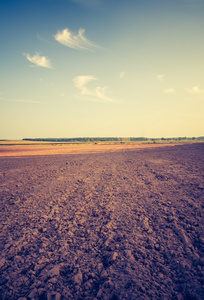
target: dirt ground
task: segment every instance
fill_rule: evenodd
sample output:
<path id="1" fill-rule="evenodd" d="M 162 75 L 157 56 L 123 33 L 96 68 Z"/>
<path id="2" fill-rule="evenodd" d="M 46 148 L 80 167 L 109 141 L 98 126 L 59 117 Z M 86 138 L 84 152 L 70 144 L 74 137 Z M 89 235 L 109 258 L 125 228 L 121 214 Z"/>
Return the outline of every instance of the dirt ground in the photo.
<path id="1" fill-rule="evenodd" d="M 101 144 L 82 144 L 56 143 L 48 144 L 44 143 L 40 143 L 32 144 L 34 143 L 27 144 L 21 141 L 17 145 L 15 141 L 13 145 L 8 142 L 4 145 L 0 144 L 0 156 L 13 156 L 48 155 L 71 154 L 93 153 L 108 152 L 112 152 L 124 150 L 131 150 L 163 147 L 165 144 L 152 144 L 154 143 L 149 144 L 135 143 L 130 144 L 126 143 L 122 144 L 121 143 Z M 176 145 L 172 143 L 167 146 L 173 146 Z"/>
<path id="2" fill-rule="evenodd" d="M 112 300 L 135 299 L 170 299 L 183 300 L 204 299 L 204 258 L 203 254 L 204 246 L 203 216 L 204 176 L 204 143 L 137 149 L 131 149 L 93 153 L 50 155 L 33 155 L 14 157 L 0 157 L 0 299 L 5 300 L 17 299 L 22 300 L 41 299 L 53 300 L 76 299 Z"/>

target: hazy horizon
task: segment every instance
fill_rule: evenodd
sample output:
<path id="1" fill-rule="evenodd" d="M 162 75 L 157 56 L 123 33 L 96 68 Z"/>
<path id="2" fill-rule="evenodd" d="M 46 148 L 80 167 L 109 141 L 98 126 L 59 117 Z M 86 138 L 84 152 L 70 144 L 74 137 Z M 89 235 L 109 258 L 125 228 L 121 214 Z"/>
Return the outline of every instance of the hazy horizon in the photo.
<path id="1" fill-rule="evenodd" d="M 0 5 L 0 34 L 1 40 L 0 49 L 1 53 L 0 62 L 1 69 L 0 78 L 0 139 L 15 140 L 26 138 L 67 137 L 71 138 L 82 137 L 147 137 L 151 138 L 194 137 L 203 136 L 204 120 L 204 62 L 203 58 L 204 48 L 204 0 L 154 0 L 129 0 L 125 1 L 105 0 L 47 0 L 31 1 L 21 0 L 14 2 L 10 0 L 1 0 Z"/>
<path id="2" fill-rule="evenodd" d="M 29 137 L 25 137 L 21 139 L 0 139 L 0 141 L 37 141 L 44 140 L 44 141 L 48 140 L 52 141 L 57 140 L 55 141 L 62 140 L 83 140 L 88 139 L 93 140 L 93 141 L 97 139 L 102 141 L 103 140 L 105 141 L 109 139 L 123 139 L 129 141 L 131 141 L 131 139 L 138 139 L 153 140 L 163 140 L 161 139 L 168 140 L 179 140 L 177 139 L 186 140 L 194 140 L 192 139 L 199 140 L 203 140 L 204 138 L 203 134 L 202 136 L 197 136 L 193 137 L 187 136 L 181 136 L 167 137 L 169 138 L 162 136 L 164 137 L 139 137 L 127 136 L 129 137 L 121 136 L 116 137 L 110 136 L 105 137 L 103 136 L 99 137 L 95 136 L 90 137 L 86 136 L 87 137 L 83 137 L 77 136 L 79 137 L 75 137 L 69 138 L 71 137 L 39 137 L 35 137 L 31 138 Z"/>

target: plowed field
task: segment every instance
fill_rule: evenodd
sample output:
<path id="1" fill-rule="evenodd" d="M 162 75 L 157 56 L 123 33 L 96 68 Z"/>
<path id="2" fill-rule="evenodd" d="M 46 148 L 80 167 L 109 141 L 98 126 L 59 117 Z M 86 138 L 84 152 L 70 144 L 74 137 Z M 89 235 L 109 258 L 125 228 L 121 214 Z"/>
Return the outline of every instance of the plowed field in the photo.
<path id="1" fill-rule="evenodd" d="M 113 300 L 122 299 L 178 299 L 204 299 L 204 258 L 203 254 L 204 246 L 203 215 L 204 201 L 204 143 L 137 149 L 127 149 L 94 153 L 46 155 L 34 155 L 6 157 L 0 156 L 0 299 L 5 300 L 45 299 L 50 300 L 77 299 Z"/>

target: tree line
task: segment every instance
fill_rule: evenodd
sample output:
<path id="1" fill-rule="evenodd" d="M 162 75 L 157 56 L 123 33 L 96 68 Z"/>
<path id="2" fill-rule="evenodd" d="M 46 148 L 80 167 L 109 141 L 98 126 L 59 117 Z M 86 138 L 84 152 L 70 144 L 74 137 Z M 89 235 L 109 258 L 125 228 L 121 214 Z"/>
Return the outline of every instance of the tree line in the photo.
<path id="1" fill-rule="evenodd" d="M 98 137 L 92 138 L 88 137 L 78 138 L 25 138 L 22 140 L 27 141 L 28 141 L 54 142 L 113 142 L 121 142 L 136 141 L 140 142 L 144 141 L 150 141 L 154 142 L 159 141 L 170 141 L 193 140 L 204 140 L 204 136 L 200 136 L 202 137 L 185 137 L 167 138 L 163 138 L 165 137 L 159 138 L 155 138 L 135 137 L 126 137 L 128 138 L 120 137 Z"/>

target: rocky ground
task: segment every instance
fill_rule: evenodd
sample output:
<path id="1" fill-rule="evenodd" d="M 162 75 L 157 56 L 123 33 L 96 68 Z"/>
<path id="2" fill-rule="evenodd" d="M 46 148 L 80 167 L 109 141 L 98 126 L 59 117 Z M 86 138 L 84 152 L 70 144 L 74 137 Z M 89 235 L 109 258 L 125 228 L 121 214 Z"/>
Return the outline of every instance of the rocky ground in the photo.
<path id="1" fill-rule="evenodd" d="M 178 299 L 204 299 L 203 280 L 204 264 L 203 199 L 204 194 L 203 165 L 204 144 L 187 145 L 130 151 L 68 155 L 12 157 L 0 157 L 0 181 L 1 179 L 0 199 L 0 299 L 18 300 L 43 299 L 52 300 L 75 299 L 115 300 L 120 299 Z"/>

